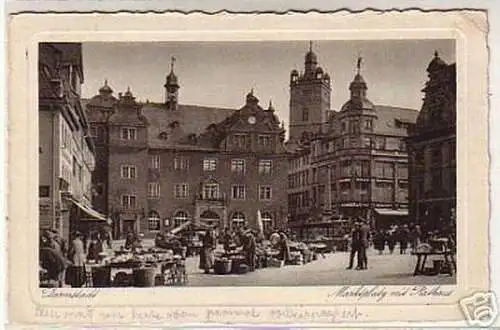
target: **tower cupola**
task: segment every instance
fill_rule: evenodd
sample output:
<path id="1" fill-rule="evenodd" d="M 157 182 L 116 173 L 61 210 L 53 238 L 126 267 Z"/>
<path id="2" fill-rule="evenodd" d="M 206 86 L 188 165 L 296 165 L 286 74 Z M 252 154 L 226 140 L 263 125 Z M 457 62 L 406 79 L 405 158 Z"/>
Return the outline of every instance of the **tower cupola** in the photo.
<path id="1" fill-rule="evenodd" d="M 176 59 L 172 55 L 171 60 L 171 68 L 170 73 L 166 76 L 166 82 L 164 86 L 165 90 L 165 102 L 167 109 L 172 111 L 177 110 L 178 98 L 178 91 L 180 87 L 178 81 L 178 79 L 174 71 L 174 66 Z"/>

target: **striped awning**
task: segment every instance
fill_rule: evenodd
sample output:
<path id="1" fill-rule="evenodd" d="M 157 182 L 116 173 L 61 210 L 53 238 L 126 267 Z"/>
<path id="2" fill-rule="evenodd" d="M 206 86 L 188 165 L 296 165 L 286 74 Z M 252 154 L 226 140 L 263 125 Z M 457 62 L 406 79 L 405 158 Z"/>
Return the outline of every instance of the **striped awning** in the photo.
<path id="1" fill-rule="evenodd" d="M 94 220 L 101 221 L 105 221 L 109 223 L 111 220 L 107 218 L 103 215 L 97 211 L 75 200 L 76 199 L 71 199 L 72 202 L 81 210 L 90 217 L 82 217 L 81 220 L 85 220 L 96 221 Z"/>

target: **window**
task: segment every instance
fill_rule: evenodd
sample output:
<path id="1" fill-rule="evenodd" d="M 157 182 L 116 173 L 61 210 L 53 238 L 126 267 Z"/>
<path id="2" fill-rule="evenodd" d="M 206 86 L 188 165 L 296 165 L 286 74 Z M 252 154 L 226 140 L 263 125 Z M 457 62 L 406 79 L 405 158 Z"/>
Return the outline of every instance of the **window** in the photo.
<path id="1" fill-rule="evenodd" d="M 263 230 L 264 233 L 268 233 L 272 230 L 273 226 L 272 220 L 272 216 L 270 212 L 262 212 L 261 217 L 262 222 Z"/>
<path id="2" fill-rule="evenodd" d="M 173 221 L 174 219 L 174 226 L 177 227 L 178 227 L 185 223 L 189 220 L 188 214 L 186 212 L 182 211 L 178 211 L 174 216 Z"/>
<path id="3" fill-rule="evenodd" d="M 217 159 L 215 158 L 205 158 L 203 161 L 203 170 L 206 171 L 215 171 L 216 169 L 217 163 Z"/>
<path id="4" fill-rule="evenodd" d="M 150 155 L 150 168 L 153 169 L 159 169 L 160 167 L 160 155 Z"/>
<path id="5" fill-rule="evenodd" d="M 135 209 L 136 207 L 136 196 L 132 195 L 122 195 L 122 199 L 121 201 L 122 207 L 129 209 Z"/>
<path id="6" fill-rule="evenodd" d="M 72 174 L 74 178 L 77 174 L 77 170 L 78 164 L 76 159 L 77 158 L 73 156 L 72 167 Z"/>
<path id="7" fill-rule="evenodd" d="M 407 146 L 404 140 L 400 140 L 399 145 L 399 150 L 405 152 L 407 151 Z"/>
<path id="8" fill-rule="evenodd" d="M 219 184 L 215 182 L 208 182 L 204 184 L 203 189 L 203 199 L 211 200 L 220 198 L 219 191 Z"/>
<path id="9" fill-rule="evenodd" d="M 386 139 L 382 137 L 378 138 L 377 138 L 375 142 L 375 148 L 378 149 L 385 149 L 386 147 Z"/>
<path id="10" fill-rule="evenodd" d="M 271 136 L 267 135 L 259 135 L 258 138 L 258 144 L 261 146 L 270 146 L 271 144 Z"/>
<path id="11" fill-rule="evenodd" d="M 234 173 L 245 173 L 245 160 L 243 159 L 233 159 L 231 162 L 231 171 Z"/>
<path id="12" fill-rule="evenodd" d="M 271 174 L 272 166 L 272 161 L 270 160 L 259 160 L 259 173 L 262 174 Z"/>
<path id="13" fill-rule="evenodd" d="M 309 112 L 307 108 L 303 108 L 302 113 L 302 121 L 308 121 L 309 119 Z"/>
<path id="14" fill-rule="evenodd" d="M 365 120 L 365 129 L 368 130 L 372 131 L 373 129 L 373 121 L 372 119 L 369 119 Z"/>
<path id="15" fill-rule="evenodd" d="M 148 217 L 148 230 L 151 231 L 160 231 L 161 227 L 161 220 L 159 214 L 155 211 L 150 211 Z"/>
<path id="16" fill-rule="evenodd" d="M 183 156 L 179 156 L 174 158 L 174 169 L 184 171 L 188 169 L 189 165 L 189 160 L 188 158 Z"/>
<path id="17" fill-rule="evenodd" d="M 262 200 L 271 200 L 272 196 L 272 188 L 269 186 L 260 186 L 259 189 L 259 199 Z"/>
<path id="18" fill-rule="evenodd" d="M 156 198 L 160 197 L 160 184 L 156 182 L 152 182 L 148 183 L 148 197 L 151 198 Z"/>
<path id="19" fill-rule="evenodd" d="M 377 162 L 376 165 L 376 177 L 392 178 L 394 175 L 394 164 L 390 162 Z"/>
<path id="20" fill-rule="evenodd" d="M 184 183 L 180 184 L 175 184 L 174 189 L 174 194 L 175 198 L 179 199 L 183 199 L 188 197 L 188 184 Z"/>
<path id="21" fill-rule="evenodd" d="M 123 165 L 121 168 L 121 177 L 125 179 L 135 179 L 136 177 L 136 167 L 131 165 Z"/>
<path id="22" fill-rule="evenodd" d="M 356 189 L 360 190 L 362 194 L 363 193 L 366 193 L 369 187 L 369 182 L 356 182 L 355 185 Z"/>
<path id="23" fill-rule="evenodd" d="M 232 192 L 232 199 L 239 200 L 244 200 L 246 196 L 246 190 L 244 185 L 233 185 L 231 190 Z"/>
<path id="24" fill-rule="evenodd" d="M 231 227 L 234 228 L 240 228 L 244 226 L 245 224 L 245 215 L 241 212 L 235 212 L 232 217 L 231 220 Z"/>
<path id="25" fill-rule="evenodd" d="M 232 142 L 233 146 L 240 149 L 245 149 L 249 147 L 250 145 L 250 138 L 248 135 L 244 134 L 235 134 L 234 136 L 233 134 Z"/>
<path id="26" fill-rule="evenodd" d="M 408 182 L 405 180 L 399 180 L 399 185 L 400 189 L 408 189 Z"/>
<path id="27" fill-rule="evenodd" d="M 346 130 L 346 122 L 342 122 L 341 126 L 342 132 L 345 132 Z"/>
<path id="28" fill-rule="evenodd" d="M 136 140 L 137 138 L 137 129 L 135 128 L 122 128 L 121 131 L 121 138 L 124 140 Z"/>
<path id="29" fill-rule="evenodd" d="M 372 141 L 370 137 L 367 137 L 363 138 L 363 147 L 366 148 L 371 148 L 372 146 Z"/>
<path id="30" fill-rule="evenodd" d="M 42 185 L 44 186 L 39 186 L 39 197 L 50 197 L 50 186 L 46 185 Z"/>
<path id="31" fill-rule="evenodd" d="M 93 125 L 90 129 L 90 137 L 95 138 L 99 137 L 98 136 L 98 127 L 94 126 Z"/>

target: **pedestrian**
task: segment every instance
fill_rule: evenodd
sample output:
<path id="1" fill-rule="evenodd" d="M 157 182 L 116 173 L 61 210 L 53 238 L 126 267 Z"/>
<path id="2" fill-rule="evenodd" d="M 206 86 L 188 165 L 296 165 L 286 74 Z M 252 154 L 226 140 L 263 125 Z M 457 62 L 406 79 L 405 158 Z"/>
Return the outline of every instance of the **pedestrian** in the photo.
<path id="1" fill-rule="evenodd" d="M 209 274 L 211 269 L 213 268 L 214 258 L 213 252 L 216 246 L 216 240 L 213 231 L 209 228 L 205 233 L 202 240 L 202 247 L 201 251 L 200 256 L 199 268 L 204 270 L 204 274 Z"/>
<path id="2" fill-rule="evenodd" d="M 395 247 L 396 243 L 396 232 L 393 230 L 388 230 L 386 233 L 386 239 L 390 254 L 393 254 L 394 252 Z"/>
<path id="3" fill-rule="evenodd" d="M 246 260 L 246 262 L 249 267 L 249 271 L 251 272 L 255 271 L 256 257 L 256 240 L 254 235 L 250 230 L 246 235 L 245 240 L 244 249 Z"/>
<path id="4" fill-rule="evenodd" d="M 69 260 L 61 253 L 60 248 L 53 238 L 53 233 L 46 231 L 40 240 L 40 254 L 39 258 L 41 267 L 46 270 L 46 275 L 48 280 L 51 281 L 56 282 L 57 287 L 64 287 L 65 273 L 66 269 L 70 264 Z"/>
<path id="5" fill-rule="evenodd" d="M 361 225 L 357 222 L 356 222 L 353 229 L 351 233 L 351 250 L 349 260 L 349 265 L 346 269 L 352 269 L 353 267 L 354 262 L 354 258 L 357 257 L 357 268 L 355 269 L 361 269 L 360 248 L 361 250 Z"/>
<path id="6" fill-rule="evenodd" d="M 74 233 L 71 243 L 68 256 L 72 264 L 68 269 L 68 273 L 69 283 L 72 287 L 82 287 L 86 282 L 85 259 L 86 259 L 82 233 L 78 232 Z"/>
<path id="7" fill-rule="evenodd" d="M 229 227 L 226 227 L 224 231 L 224 234 L 222 238 L 222 241 L 225 252 L 229 252 L 231 250 L 231 246 L 233 242 L 232 235 Z"/>
<path id="8" fill-rule="evenodd" d="M 87 244 L 87 260 L 90 260 L 95 261 L 99 260 L 99 254 L 103 251 L 99 233 L 97 232 L 93 232 L 90 234 L 90 238 Z"/>
<path id="9" fill-rule="evenodd" d="M 291 258 L 290 248 L 288 240 L 288 238 L 284 232 L 280 232 L 279 234 L 280 238 L 279 242 L 280 252 L 278 256 L 279 261 L 280 260 L 286 264 L 290 262 Z"/>
<path id="10" fill-rule="evenodd" d="M 400 246 L 400 254 L 406 254 L 406 251 L 408 247 L 409 235 L 408 225 L 404 225 L 403 228 L 400 228 L 399 234 L 398 234 Z"/>
<path id="11" fill-rule="evenodd" d="M 129 231 L 126 236 L 125 247 L 125 249 L 131 249 L 136 239 L 135 234 Z"/>
<path id="12" fill-rule="evenodd" d="M 379 251 L 379 255 L 382 255 L 385 248 L 386 238 L 383 230 L 379 230 L 374 236 L 373 242 L 374 244 L 374 248 Z"/>
<path id="13" fill-rule="evenodd" d="M 365 221 L 361 221 L 361 239 L 360 254 L 359 252 L 358 257 L 360 260 L 360 269 L 367 269 L 368 260 L 367 257 L 367 250 L 369 246 L 370 238 L 370 228 L 367 222 Z"/>

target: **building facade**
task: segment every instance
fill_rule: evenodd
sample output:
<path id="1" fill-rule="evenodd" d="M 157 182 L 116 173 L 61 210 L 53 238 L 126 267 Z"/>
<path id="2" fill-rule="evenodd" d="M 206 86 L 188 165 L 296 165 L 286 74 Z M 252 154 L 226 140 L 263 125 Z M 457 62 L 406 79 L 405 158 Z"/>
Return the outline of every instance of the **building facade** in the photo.
<path id="1" fill-rule="evenodd" d="M 95 163 L 93 142 L 88 133 L 88 121 L 80 101 L 80 89 L 83 79 L 81 44 L 73 43 L 41 43 L 39 48 L 39 173 L 40 229 L 56 229 L 66 238 L 72 229 L 79 227 L 79 222 L 87 218 L 102 220 L 100 215 L 92 209 L 91 182 Z"/>
<path id="2" fill-rule="evenodd" d="M 360 217 L 371 220 L 374 227 L 386 227 L 393 223 L 406 219 L 408 214 L 408 155 L 405 141 L 408 127 L 415 123 L 418 114 L 416 110 L 373 104 L 367 97 L 367 85 L 361 73 L 361 58 L 358 62 L 358 71 L 349 87 L 351 94 L 350 99 L 346 101 L 339 111 L 330 111 L 327 120 L 320 129 L 301 142 L 302 145 L 308 145 L 310 180 L 304 184 L 289 190 L 290 224 L 303 234 L 305 228 L 324 225 L 323 235 L 330 235 L 333 231 L 328 230 L 337 222 L 342 223 L 342 219 Z M 306 202 L 294 199 L 293 194 L 298 189 L 311 199 Z M 291 165 L 304 157 L 302 149 L 290 157 Z M 292 211 L 300 206 L 303 213 L 310 215 L 306 218 Z M 290 171 L 289 176 L 294 177 L 294 173 Z M 305 210 L 302 205 L 307 205 Z"/>
<path id="3" fill-rule="evenodd" d="M 437 52 L 427 67 L 428 80 L 423 90 L 425 97 L 416 125 L 411 127 L 408 142 L 410 153 L 410 212 L 412 220 L 430 229 L 442 229 L 449 226 L 455 226 L 456 216 L 456 65 L 444 62 Z"/>
<path id="4" fill-rule="evenodd" d="M 287 153 L 284 147 L 284 127 L 280 123 L 271 103 L 267 109 L 262 108 L 253 92 L 248 93 L 241 109 L 225 109 L 178 104 L 180 85 L 172 67 L 164 85 L 165 99 L 160 103 L 137 103 L 130 90 L 116 98 L 106 82 L 95 97 L 88 101 L 87 109 L 96 139 L 98 161 L 94 184 L 98 192 L 95 200 L 101 211 L 111 215 L 113 219 L 115 237 L 123 237 L 129 231 L 140 232 L 150 237 L 190 221 L 213 225 L 221 228 L 243 226 L 257 228 L 258 213 L 260 213 L 265 231 L 286 226 L 287 199 L 286 182 L 288 168 Z"/>

